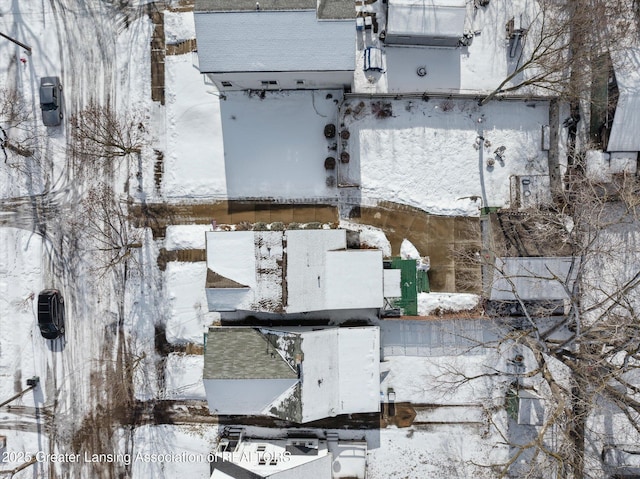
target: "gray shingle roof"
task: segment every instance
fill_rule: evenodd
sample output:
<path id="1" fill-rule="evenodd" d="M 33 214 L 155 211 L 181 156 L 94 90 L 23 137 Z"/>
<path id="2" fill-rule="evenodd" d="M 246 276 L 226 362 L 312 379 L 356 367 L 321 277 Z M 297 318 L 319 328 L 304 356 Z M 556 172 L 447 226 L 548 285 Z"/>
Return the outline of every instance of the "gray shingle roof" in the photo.
<path id="1" fill-rule="evenodd" d="M 348 19 L 355 18 L 355 0 L 320 0 L 319 3 L 315 0 L 196 0 L 194 12 L 216 12 L 249 11 L 256 10 L 256 3 L 259 3 L 260 10 L 264 11 L 293 10 L 317 10 L 317 17 L 320 19 Z"/>
<path id="2" fill-rule="evenodd" d="M 264 335 L 257 329 L 246 327 L 211 327 L 208 334 L 204 360 L 203 379 L 295 379 L 299 376 L 292 366 L 284 359 Z"/>
<path id="3" fill-rule="evenodd" d="M 324 20 L 335 19 L 355 19 L 355 0 L 320 0 L 317 10 L 317 17 Z"/>
<path id="4" fill-rule="evenodd" d="M 256 3 L 259 2 L 260 10 L 268 11 L 283 10 L 316 10 L 316 0 L 196 0 L 194 12 L 214 12 L 247 11 L 256 10 Z"/>

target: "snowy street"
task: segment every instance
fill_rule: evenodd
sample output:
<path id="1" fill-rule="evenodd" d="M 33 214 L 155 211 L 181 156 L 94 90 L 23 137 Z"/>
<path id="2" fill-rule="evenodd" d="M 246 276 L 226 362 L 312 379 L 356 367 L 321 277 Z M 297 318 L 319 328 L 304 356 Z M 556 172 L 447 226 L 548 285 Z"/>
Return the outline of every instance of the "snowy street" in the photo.
<path id="1" fill-rule="evenodd" d="M 33 153 L 27 156 L 12 154 L 1 167 L 3 180 L 0 184 L 2 252 L 0 259 L 4 302 L 0 319 L 3 334 L 0 350 L 1 357 L 0 396 L 5 399 L 20 390 L 31 375 L 40 377 L 39 387 L 12 403 L 22 420 L 13 420 L 5 408 L 0 428 L 7 427 L 7 451 L 34 453 L 69 453 L 81 444 L 100 444 L 109 451 L 118 445 L 110 444 L 112 420 L 100 414 L 100 404 L 107 406 L 117 399 L 122 368 L 111 359 L 123 352 L 122 337 L 112 334 L 125 311 L 123 286 L 116 277 L 98 275 L 92 260 L 91 247 L 78 219 L 82 214 L 80 202 L 87 189 L 100 180 L 122 189 L 121 173 L 109 166 L 91 172 L 71 154 L 70 117 L 93 101 L 140 109 L 144 101 L 140 93 L 150 86 L 139 81 L 148 52 L 149 25 L 144 5 L 118 11 L 105 2 L 56 1 L 4 2 L 0 6 L 2 31 L 31 47 L 31 54 L 6 40 L 0 41 L 0 58 L 4 58 L 1 88 L 17 91 L 24 101 L 25 128 L 9 130 L 9 140 L 25 145 Z M 42 288 L 60 288 L 66 303 L 66 336 L 50 342 L 41 338 L 36 322 L 35 299 Z M 60 76 L 63 87 L 65 120 L 62 126 L 46 128 L 41 124 L 38 94 L 39 77 Z M 40 477 L 86 477 L 87 473 L 73 464 L 38 461 L 34 467 Z M 13 455 L 0 468 L 6 470 L 20 466 L 23 456 Z M 137 88 L 129 89 L 132 71 Z"/>

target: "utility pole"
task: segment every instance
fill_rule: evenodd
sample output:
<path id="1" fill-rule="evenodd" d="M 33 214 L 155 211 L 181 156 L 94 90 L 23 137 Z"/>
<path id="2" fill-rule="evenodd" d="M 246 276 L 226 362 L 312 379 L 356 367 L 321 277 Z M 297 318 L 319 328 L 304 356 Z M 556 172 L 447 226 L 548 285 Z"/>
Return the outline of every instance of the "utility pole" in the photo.
<path id="1" fill-rule="evenodd" d="M 22 391 L 1 403 L 0 402 L 0 407 L 1 407 L 9 403 L 25 394 L 27 392 L 35 388 L 39 383 L 39 377 L 35 376 L 27 380 L 27 387 Z"/>
<path id="2" fill-rule="evenodd" d="M 31 47 L 30 47 L 23 43 L 5 34 L 0 32 L 0 36 L 7 39 L 21 47 L 26 50 L 28 55 L 31 55 L 32 51 Z"/>

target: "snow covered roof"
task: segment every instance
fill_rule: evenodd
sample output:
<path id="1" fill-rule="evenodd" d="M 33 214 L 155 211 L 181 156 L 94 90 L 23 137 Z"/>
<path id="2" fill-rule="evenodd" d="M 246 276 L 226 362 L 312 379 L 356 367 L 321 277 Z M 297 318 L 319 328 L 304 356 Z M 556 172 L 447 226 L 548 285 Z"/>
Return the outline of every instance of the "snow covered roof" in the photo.
<path id="1" fill-rule="evenodd" d="M 343 478 L 364 479 L 366 468 L 367 442 L 358 441 L 339 441 L 331 436 L 326 440 L 313 437 L 290 437 L 283 439 L 244 438 L 242 432 L 232 452 L 227 438 L 222 438 L 215 453 L 217 460 L 212 461 L 213 472 L 210 479 L 226 479 L 230 477 L 235 479 L 258 478 L 281 478 L 301 477 L 319 479 Z"/>
<path id="2" fill-rule="evenodd" d="M 393 43 L 396 36 L 409 37 L 427 37 L 433 40 L 432 45 L 449 44 L 456 45 L 459 38 L 463 35 L 466 12 L 465 0 L 388 0 L 387 42 Z"/>
<path id="3" fill-rule="evenodd" d="M 265 10 L 255 11 L 255 1 L 251 11 L 215 12 L 195 12 L 195 21 L 200 73 L 313 71 L 353 71 L 355 67 L 355 21 L 333 20 L 317 20 L 316 10 Z"/>
<path id="4" fill-rule="evenodd" d="M 508 257 L 504 258 L 496 258 L 496 268 L 494 272 L 494 281 L 491 288 L 490 300 L 516 300 L 516 295 L 523 300 L 563 300 L 568 298 L 564 285 L 570 288 L 575 278 L 577 268 L 571 268 L 578 259 L 570 257 Z"/>
<path id="5" fill-rule="evenodd" d="M 260 479 L 267 478 L 272 479 L 298 477 L 305 477 L 317 479 L 331 479 L 332 456 L 328 452 L 326 442 L 311 438 L 289 439 L 259 439 L 241 440 L 233 452 L 220 452 L 216 454 L 219 460 L 211 462 L 214 469 L 210 479 Z M 310 449 L 308 453 L 301 453 L 305 449 Z M 305 444 L 301 448 L 296 444 Z"/>
<path id="6" fill-rule="evenodd" d="M 207 271 L 206 291 L 210 311 L 248 310 L 252 311 L 288 313 L 331 310 L 381 308 L 383 304 L 383 283 L 382 252 L 378 250 L 346 250 L 346 230 L 333 229 L 327 230 L 257 231 L 227 232 L 207 232 Z"/>
<path id="7" fill-rule="evenodd" d="M 329 328 L 311 331 L 290 329 L 286 330 L 243 327 L 210 327 L 206 344 L 203 378 L 210 410 L 218 414 L 241 415 L 268 415 L 300 423 L 348 413 L 377 412 L 379 407 L 379 328 L 371 326 L 358 328 Z"/>
<path id="8" fill-rule="evenodd" d="M 607 149 L 612 152 L 640 152 L 640 117 L 638 113 L 640 109 L 640 48 L 631 48 L 612 55 L 613 64 L 619 91 L 619 96 Z"/>

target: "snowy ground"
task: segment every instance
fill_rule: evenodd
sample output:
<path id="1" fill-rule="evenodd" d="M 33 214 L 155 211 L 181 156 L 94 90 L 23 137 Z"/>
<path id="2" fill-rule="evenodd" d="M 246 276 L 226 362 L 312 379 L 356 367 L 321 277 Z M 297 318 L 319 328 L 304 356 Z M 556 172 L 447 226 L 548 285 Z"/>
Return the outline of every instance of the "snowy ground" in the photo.
<path id="1" fill-rule="evenodd" d="M 350 105 L 352 110 L 361 100 L 351 97 L 341 108 L 351 136 L 345 149 L 351 155 L 349 164 L 338 162 L 338 183 L 360 185 L 362 199 L 395 201 L 412 205 L 436 214 L 455 215 L 477 215 L 479 206 L 506 206 L 510 204 L 510 177 L 514 175 L 548 175 L 547 152 L 542 150 L 542 127 L 549 124 L 548 103 L 542 102 L 509 101 L 480 107 L 472 100 L 391 100 L 393 117 L 376 119 L 369 100 L 360 114 L 344 114 Z M 237 92 L 226 93 L 226 100 L 221 100 L 214 88 L 205 84 L 193 63 L 195 58 L 191 54 L 167 57 L 168 81 L 178 86 L 169 90 L 167 96 L 167 148 L 162 193 L 166 198 L 185 199 L 274 197 L 281 199 L 336 200 L 339 189 L 326 182 L 335 175 L 323 167 L 325 158 L 337 155 L 322 132 L 325 124 L 336 122 L 339 93 L 327 91 L 309 92 L 267 92 L 265 99 Z M 488 167 L 487 160 L 496 160 L 495 149 L 506 147 L 504 158 Z M 147 195 L 153 198 L 152 182 L 146 182 Z M 468 196 L 478 196 L 484 203 L 469 201 Z"/>
<path id="2" fill-rule="evenodd" d="M 134 438 L 134 447 L 130 456 L 132 477 L 141 478 L 158 478 L 187 477 L 195 479 L 208 479 L 210 475 L 209 464 L 207 460 L 207 456 L 214 446 L 219 428 L 204 425 L 182 426 L 159 425 L 157 426 L 144 426 L 137 429 Z"/>
<path id="3" fill-rule="evenodd" d="M 184 263 L 178 262 L 171 262 L 167 266 L 164 277 L 169 303 L 169 314 L 166 327 L 167 333 L 167 339 L 170 343 L 193 342 L 200 344 L 203 342 L 203 333 L 212 321 L 212 313 L 208 313 L 208 305 L 205 292 L 204 283 L 207 267 L 205 262 Z"/>
<path id="4" fill-rule="evenodd" d="M 479 295 L 462 293 L 419 293 L 418 298 L 418 309 L 419 315 L 428 315 L 436 313 L 458 312 L 472 310 L 478 306 L 480 299 Z"/>
<path id="5" fill-rule="evenodd" d="M 124 399 L 130 385 L 136 399 L 202 400 L 201 373 L 202 355 L 171 352 L 161 359 L 158 350 L 202 342 L 202 330 L 216 318 L 208 314 L 204 292 L 205 264 L 172 262 L 161 272 L 156 262 L 160 250 L 203 249 L 205 227 L 168 228 L 166 240 L 154 240 L 147 229 L 126 276 L 120 268 L 102 277 L 95 271 L 101 257 L 81 229 L 70 232 L 65 216 L 77 210 L 79 197 L 98 180 L 109 182 L 119 194 L 125 190 L 125 181 L 134 200 L 193 200 L 265 196 L 293 199 L 307 198 L 336 199 L 338 194 L 323 163 L 332 146 L 323 135 L 324 124 L 337 121 L 337 92 L 270 93 L 264 99 L 236 93 L 225 100 L 200 76 L 194 54 L 166 57 L 166 105 L 150 101 L 150 49 L 152 26 L 143 0 L 135 1 L 116 11 L 113 2 L 62 0 L 23 2 L 0 0 L 0 29 L 34 48 L 31 56 L 9 41 L 0 41 L 0 87 L 18 89 L 30 112 L 27 132 L 10 134 L 33 136 L 37 154 L 26 159 L 14 155 L 0 165 L 0 198 L 8 210 L 16 202 L 21 205 L 20 214 L 1 213 L 2 224 L 22 227 L 0 229 L 0 400 L 17 392 L 33 374 L 40 377 L 41 386 L 14 403 L 24 408 L 0 412 L 0 435 L 6 435 L 8 452 L 69 451 L 207 454 L 213 445 L 218 427 L 161 425 L 124 428 L 114 416 L 132 407 Z M 349 178 L 357 179 L 371 199 L 399 201 L 446 214 L 477 214 L 478 203 L 458 197 L 480 194 L 486 207 L 508 202 L 508 175 L 544 171 L 546 155 L 539 150 L 541 126 L 548 122 L 546 104 L 501 103 L 478 109 L 468 102 L 453 101 L 453 109 L 442 111 L 435 99 L 406 109 L 407 101 L 393 101 L 394 117 L 378 121 L 369 115 L 351 122 Z M 441 477 L 441 470 L 465 476 L 464 461 L 488 458 L 493 438 L 486 437 L 477 448 L 465 448 L 470 429 L 454 427 L 370 431 L 370 478 Z M 149 139 L 138 162 L 123 163 L 83 176 L 67 154 L 68 119 L 92 100 L 109 101 L 121 112 L 141 114 Z M 430 389 L 416 386 L 409 372 L 416 370 L 427 383 L 434 374 L 425 356 L 450 356 L 455 340 L 443 344 L 443 334 L 404 327 L 382 347 L 389 353 L 386 386 L 392 383 L 402 397 L 421 402 L 435 401 Z M 142 459 L 128 464 L 56 464 L 44 460 L 22 475 L 38 477 L 98 477 L 92 466 L 113 477 L 130 467 L 131 478 L 208 477 L 209 465 L 199 461 L 155 461 Z M 67 302 L 67 333 L 65 339 L 47 343 L 37 331 L 34 299 L 42 287 L 60 287 Z M 42 127 L 38 102 L 39 77 L 58 74 L 64 85 L 66 122 L 56 129 Z M 192 13 L 172 13 L 167 16 L 165 38 L 173 43 L 194 37 Z M 499 145 L 507 145 L 505 164 L 488 171 L 483 162 Z M 365 243 L 388 248 L 379 230 L 365 229 Z M 164 159 L 162 185 L 155 189 L 153 164 L 160 152 Z M 474 148 L 480 127 L 492 146 Z M 441 304 L 460 306 L 459 301 L 432 296 Z M 15 200 L 42 194 L 39 202 Z M 470 334 L 482 334 L 476 324 Z M 0 468 L 14 467 L 17 460 Z"/>
<path id="6" fill-rule="evenodd" d="M 227 184 L 221 125 L 219 96 L 214 87 L 204 83 L 203 78 L 197 68 L 197 56 L 190 54 L 165 57 L 167 91 L 166 96 L 166 137 L 164 137 L 164 125 L 160 125 L 159 141 L 166 141 L 164 173 L 161 191 L 164 198 L 206 198 L 227 196 Z M 149 196 L 154 197 L 154 192 L 149 190 Z"/>
<path id="7" fill-rule="evenodd" d="M 45 428 L 42 408 L 46 401 L 45 392 L 49 386 L 44 372 L 51 364 L 60 347 L 60 342 L 48 344 L 40 335 L 36 321 L 36 304 L 34 300 L 42 287 L 42 259 L 43 246 L 41 237 L 22 230 L 11 228 L 0 228 L 0 329 L 3 333 L 0 337 L 0 401 L 4 401 L 26 388 L 26 380 L 35 376 L 41 376 L 41 385 L 9 404 L 18 407 L 15 413 L 4 407 L 0 411 L 0 436 L 6 436 L 7 447 L 1 451 L 16 453 L 0 457 L 0 469 L 12 469 L 27 461 L 25 455 L 48 450 L 48 437 L 42 434 Z"/>

